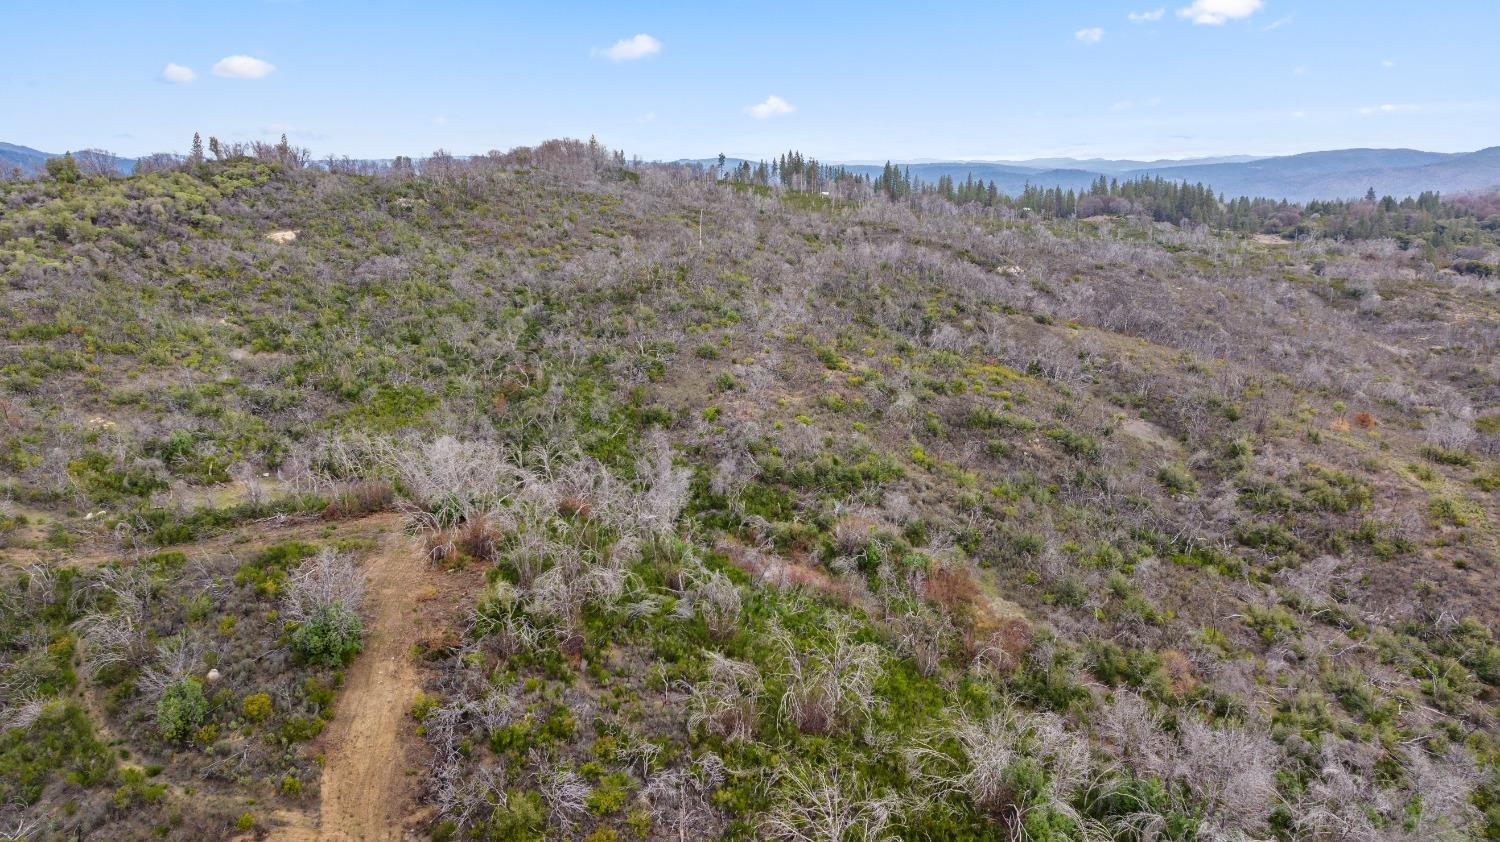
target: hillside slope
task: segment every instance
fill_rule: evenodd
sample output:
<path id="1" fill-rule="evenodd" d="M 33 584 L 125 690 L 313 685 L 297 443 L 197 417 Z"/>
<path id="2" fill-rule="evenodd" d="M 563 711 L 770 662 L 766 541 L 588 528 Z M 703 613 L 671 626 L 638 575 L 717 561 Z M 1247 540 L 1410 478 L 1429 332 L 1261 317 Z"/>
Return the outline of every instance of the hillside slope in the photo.
<path id="1" fill-rule="evenodd" d="M 1378 195 L 1402 198 L 1432 191 L 1449 194 L 1500 186 L 1500 146 L 1469 153 L 1449 154 L 1407 149 L 1347 149 L 1239 160 L 1205 162 L 1131 162 L 1048 159 L 1030 162 L 927 162 L 902 165 L 912 176 L 930 184 L 944 177 L 960 182 L 970 177 L 987 182 L 994 181 L 998 191 L 1015 196 L 1028 185 L 1086 191 L 1102 174 L 1121 180 L 1149 177 L 1209 185 L 1228 198 L 1243 196 L 1282 199 L 1295 202 L 1357 198 L 1373 187 Z M 852 166 L 850 170 L 878 177 L 880 166 Z"/>
<path id="2" fill-rule="evenodd" d="M 1403 197 L 1434 191 L 1449 194 L 1492 187 L 1500 183 L 1500 146 L 1469 153 L 1447 154 L 1407 150 L 1342 150 L 1273 158 L 1243 163 L 1173 167 L 1137 170 L 1132 176 L 1151 175 L 1176 180 L 1207 183 L 1229 196 L 1247 195 L 1285 198 L 1291 201 L 1358 198 L 1373 188 L 1377 195 Z"/>
<path id="3" fill-rule="evenodd" d="M 47 153 L 29 147 L 0 142 L 0 177 L 8 177 L 13 170 L 18 170 L 23 177 L 33 177 L 45 171 L 46 161 L 51 158 L 59 157 L 64 153 Z M 135 160 L 101 153 L 96 155 L 99 164 L 120 175 L 129 175 L 134 168 Z"/>
<path id="4" fill-rule="evenodd" d="M 340 838 L 393 813 L 416 839 L 1472 839 L 1500 833 L 1500 592 L 1500 292 L 1493 278 L 1442 272 L 1443 255 L 1386 241 L 1264 242 L 1140 221 L 1050 221 L 715 184 L 673 168 L 622 169 L 601 149 L 558 143 L 373 177 L 331 173 L 245 158 L 123 179 L 0 184 L 0 792 L 4 830 L 25 838 Z"/>

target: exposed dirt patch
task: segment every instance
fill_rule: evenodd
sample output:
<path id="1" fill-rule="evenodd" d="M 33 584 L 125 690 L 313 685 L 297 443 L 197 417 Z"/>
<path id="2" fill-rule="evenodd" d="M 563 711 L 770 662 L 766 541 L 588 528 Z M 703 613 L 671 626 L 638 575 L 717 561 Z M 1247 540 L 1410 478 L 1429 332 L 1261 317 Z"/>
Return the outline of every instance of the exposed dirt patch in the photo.
<path id="1" fill-rule="evenodd" d="M 425 591 L 419 584 L 427 573 L 419 547 L 399 533 L 394 516 L 386 516 L 393 522 L 379 549 L 365 561 L 369 610 L 365 648 L 347 672 L 325 740 L 327 747 L 321 783 L 321 813 L 315 833 L 304 819 L 292 816 L 271 838 L 288 842 L 307 840 L 402 840 L 404 823 L 413 816 L 415 799 L 408 773 L 412 726 L 406 713 L 421 687 L 419 672 L 411 657 L 412 644 L 423 634 L 419 603 Z"/>
<path id="2" fill-rule="evenodd" d="M 1143 419 L 1127 419 L 1120 424 L 1120 431 L 1134 439 L 1177 456 L 1182 450 L 1182 445 L 1158 426 Z"/>
<path id="3" fill-rule="evenodd" d="M 296 240 L 300 231 L 289 229 L 270 232 L 265 235 L 265 239 L 274 243 L 285 244 L 293 242 Z"/>
<path id="4" fill-rule="evenodd" d="M 323 812 L 320 839 L 401 839 L 402 822 L 412 813 L 413 793 L 407 779 L 407 711 L 423 684 L 411 659 L 411 645 L 422 632 L 417 611 L 417 584 L 425 572 L 421 550 L 401 534 L 393 534 L 366 563 L 372 609 L 365 649 L 347 673 L 329 736 L 329 752 L 323 768 Z"/>

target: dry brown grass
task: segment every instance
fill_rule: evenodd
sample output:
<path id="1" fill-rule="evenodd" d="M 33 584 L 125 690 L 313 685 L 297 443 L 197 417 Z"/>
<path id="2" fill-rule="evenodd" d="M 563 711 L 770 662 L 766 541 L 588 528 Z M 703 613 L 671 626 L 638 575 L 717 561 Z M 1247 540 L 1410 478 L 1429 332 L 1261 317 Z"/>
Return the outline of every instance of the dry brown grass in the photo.
<path id="1" fill-rule="evenodd" d="M 339 520 L 362 517 L 372 514 L 391 510 L 395 499 L 394 489 L 389 483 L 374 481 L 364 481 L 350 485 L 334 495 L 320 516 L 325 520 Z"/>
<path id="2" fill-rule="evenodd" d="M 803 588 L 830 597 L 841 605 L 850 606 L 857 601 L 856 595 L 848 584 L 834 578 L 824 571 L 781 556 L 762 552 L 734 541 L 720 540 L 715 548 L 726 555 L 732 564 L 762 581 L 780 588 Z"/>
<path id="3" fill-rule="evenodd" d="M 1173 692 L 1179 694 L 1187 693 L 1194 689 L 1198 684 L 1191 662 L 1185 654 L 1175 649 L 1168 649 L 1160 653 Z"/>
<path id="4" fill-rule="evenodd" d="M 929 601 L 941 607 L 958 623 L 971 622 L 976 613 L 976 607 L 982 600 L 982 592 L 977 581 L 971 571 L 965 568 L 951 566 L 931 571 L 924 582 L 923 595 Z"/>
<path id="5" fill-rule="evenodd" d="M 475 516 L 452 528 L 435 530 L 426 536 L 426 548 L 430 559 L 448 566 L 461 566 L 469 561 L 489 563 L 497 559 L 498 545 L 503 537 L 486 518 Z"/>

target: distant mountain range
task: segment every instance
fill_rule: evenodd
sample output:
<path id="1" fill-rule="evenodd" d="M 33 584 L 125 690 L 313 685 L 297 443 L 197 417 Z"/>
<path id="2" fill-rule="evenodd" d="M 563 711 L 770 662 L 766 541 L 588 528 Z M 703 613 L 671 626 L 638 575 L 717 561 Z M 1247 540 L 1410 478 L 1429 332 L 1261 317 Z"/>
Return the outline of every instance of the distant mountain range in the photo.
<path id="1" fill-rule="evenodd" d="M 1146 176 L 1206 184 L 1228 197 L 1246 195 L 1299 201 L 1361 197 L 1372 187 L 1377 194 L 1403 197 L 1431 190 L 1449 194 L 1500 186 L 1500 145 L 1468 153 L 1440 153 L 1409 149 L 1348 149 L 1269 157 L 1239 156 L 1149 161 L 1101 159 L 1043 158 L 1018 161 L 912 161 L 898 164 L 927 184 L 947 175 L 958 181 L 970 177 L 987 182 L 994 180 L 999 191 L 1015 196 L 1028 185 L 1086 190 L 1101 175 L 1122 180 Z M 0 142 L 0 173 L 19 168 L 25 176 L 43 171 L 46 159 L 60 155 Z M 861 162 L 845 164 L 851 171 L 878 175 L 884 163 Z M 123 174 L 131 172 L 135 159 L 111 157 L 114 167 Z M 717 158 L 677 162 L 713 165 Z M 729 166 L 737 166 L 741 159 L 730 159 Z"/>
<path id="2" fill-rule="evenodd" d="M 1085 190 L 1102 175 L 1123 180 L 1145 176 L 1207 184 L 1228 197 L 1246 195 L 1299 201 L 1362 197 L 1371 187 L 1380 195 L 1403 197 L 1431 190 L 1449 194 L 1500 186 L 1500 146 L 1467 153 L 1439 153 L 1408 149 L 1349 149 L 1270 157 L 1232 156 L 1174 161 L 1152 161 L 1052 158 L 1017 161 L 918 161 L 897 164 L 927 184 L 947 176 L 959 181 L 971 176 L 977 180 L 994 181 L 999 191 L 1015 195 L 1029 185 Z M 862 162 L 845 165 L 856 173 L 879 175 L 884 165 Z M 699 163 L 712 164 L 718 159 L 702 159 Z"/>
<path id="3" fill-rule="evenodd" d="M 46 159 L 62 156 L 63 153 L 50 153 L 23 146 L 0 142 L 0 175 L 8 174 L 14 169 L 19 169 L 24 176 L 32 176 L 44 171 Z M 122 174 L 130 174 L 133 170 L 137 160 L 110 155 L 109 160 L 116 170 Z M 75 150 L 75 155 L 82 150 Z"/>

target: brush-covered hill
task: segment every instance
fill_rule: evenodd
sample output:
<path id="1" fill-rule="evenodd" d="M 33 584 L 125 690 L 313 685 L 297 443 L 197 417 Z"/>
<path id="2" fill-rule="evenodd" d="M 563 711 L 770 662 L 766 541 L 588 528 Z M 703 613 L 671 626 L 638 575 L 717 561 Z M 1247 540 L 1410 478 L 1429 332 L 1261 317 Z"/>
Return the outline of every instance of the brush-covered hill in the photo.
<path id="1" fill-rule="evenodd" d="M 1138 220 L 1051 221 L 928 201 L 850 200 L 709 181 L 684 167 L 627 168 L 595 146 L 558 142 L 468 161 L 438 157 L 373 176 L 297 168 L 294 161 L 239 158 L 125 178 L 0 183 L 0 837 L 23 839 L 791 839 L 1473 839 L 1500 834 L 1500 596 L 1495 587 L 1500 515 L 1500 302 L 1493 276 L 1446 271 L 1453 253 L 1381 240 L 1244 238 Z M 1494 264 L 1493 246 L 1467 244 L 1470 261 Z"/>

